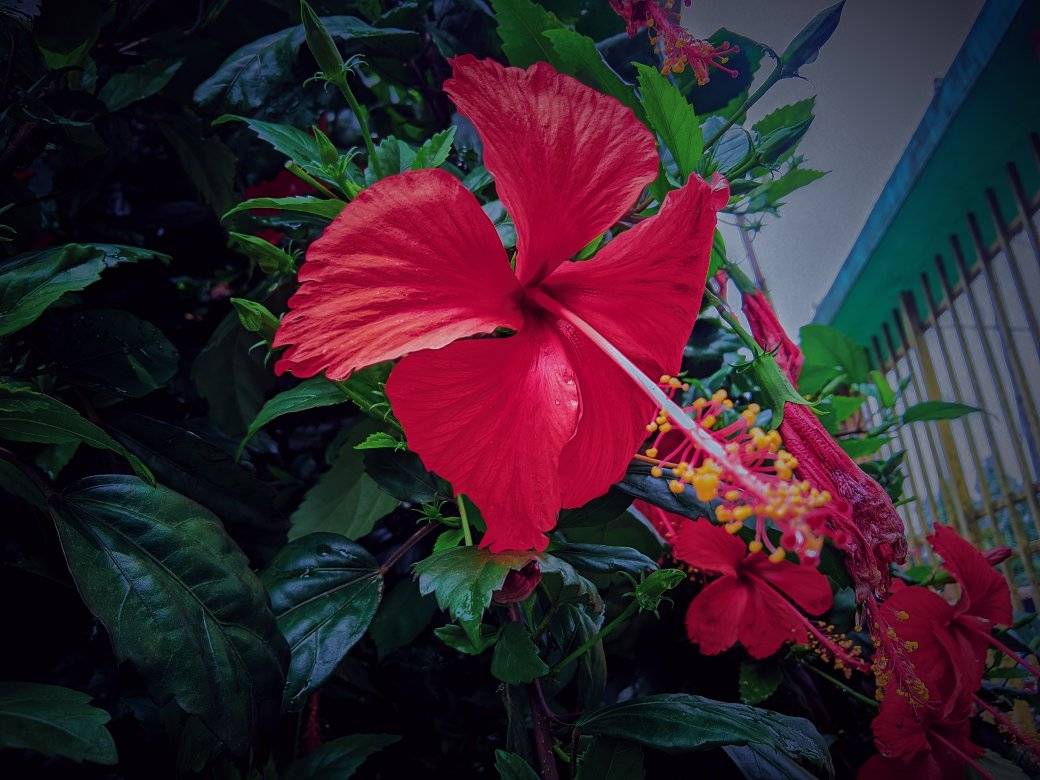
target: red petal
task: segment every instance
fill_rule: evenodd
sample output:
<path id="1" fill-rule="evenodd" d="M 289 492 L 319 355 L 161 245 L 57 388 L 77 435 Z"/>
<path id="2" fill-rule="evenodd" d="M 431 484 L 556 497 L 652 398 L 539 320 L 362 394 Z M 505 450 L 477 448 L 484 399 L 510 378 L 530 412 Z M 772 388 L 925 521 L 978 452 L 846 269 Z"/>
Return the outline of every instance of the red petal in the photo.
<path id="1" fill-rule="evenodd" d="M 805 625 L 792 614 L 793 609 L 773 590 L 752 577 L 747 609 L 744 613 L 739 630 L 739 639 L 752 657 L 760 659 L 768 657 L 776 653 L 785 642 L 806 643 L 808 639 Z"/>
<path id="2" fill-rule="evenodd" d="M 463 337 L 491 332 L 499 326 L 517 329 L 523 321 L 517 304 L 519 289 L 494 228 L 475 199 L 451 174 L 437 170 L 421 170 L 389 177 L 359 194 L 311 245 L 299 276 L 301 288 L 289 301 L 291 311 L 284 316 L 274 341 L 274 347 L 290 345 L 276 365 L 276 370 L 308 377 L 324 371 L 330 379 L 343 379 L 359 368 L 423 349 L 441 347 Z"/>
<path id="3" fill-rule="evenodd" d="M 680 526 L 673 542 L 673 556 L 697 569 L 709 572 L 734 575 L 746 554 L 746 548 L 743 542 L 735 536 L 729 534 L 723 529 L 706 520 L 685 522 Z"/>
<path id="4" fill-rule="evenodd" d="M 927 711 L 916 712 L 909 702 L 907 696 L 901 695 L 894 691 L 889 691 L 881 705 L 878 716 L 872 721 L 872 728 L 878 749 L 884 756 L 908 759 L 922 752 L 930 750 L 926 725 L 922 722 L 922 718 L 927 716 Z"/>
<path id="5" fill-rule="evenodd" d="M 692 176 L 685 186 L 669 194 L 659 213 L 618 236 L 588 261 L 563 264 L 545 281 L 544 288 L 551 296 L 588 322 L 642 369 L 653 376 L 676 372 L 699 309 L 707 274 L 717 210 L 726 204 L 729 189 L 720 180 L 711 184 Z"/>
<path id="6" fill-rule="evenodd" d="M 961 585 L 961 599 L 958 605 L 959 611 L 979 617 L 1001 625 L 1010 625 L 1013 620 L 1013 615 L 1009 587 L 1003 576 L 993 569 L 983 554 L 949 527 L 936 525 L 934 533 L 928 539 L 933 548 L 943 558 L 943 566 Z"/>
<path id="7" fill-rule="evenodd" d="M 833 599 L 831 590 L 826 577 L 815 568 L 786 561 L 774 564 L 762 552 L 748 558 L 747 565 L 748 569 L 776 589 L 783 593 L 811 615 L 819 615 L 830 609 Z"/>
<path id="8" fill-rule="evenodd" d="M 493 551 L 545 549 L 548 541 L 544 533 L 554 527 L 560 506 L 559 461 L 564 445 L 573 433 L 578 414 L 579 398 L 574 374 L 556 329 L 545 319 L 532 313 L 517 334 L 506 338 L 461 341 L 439 350 L 425 351 L 404 358 L 393 370 L 386 388 L 393 407 L 402 424 L 410 446 L 430 469 L 451 482 L 455 490 L 470 497 L 479 507 L 489 528 L 481 544 Z"/>
<path id="9" fill-rule="evenodd" d="M 744 585 L 734 576 L 724 576 L 705 587 L 692 601 L 686 614 L 686 627 L 690 641 L 699 645 L 700 652 L 707 655 L 716 655 L 732 647 L 737 641 L 738 629 L 749 599 L 750 589 Z"/>
<path id="10" fill-rule="evenodd" d="M 577 378 L 581 396 L 580 417 L 573 437 L 564 448 L 560 468 L 563 507 L 578 507 L 603 494 L 615 483 L 621 480 L 639 445 L 647 435 L 645 425 L 653 417 L 654 404 L 612 360 L 567 322 L 559 322 L 558 326 L 566 344 Z"/>
<path id="11" fill-rule="evenodd" d="M 460 110 L 475 126 L 484 144 L 484 163 L 495 179 L 497 192 L 516 225 L 518 240 L 516 271 L 522 284 L 535 283 L 619 220 L 630 209 L 642 189 L 657 176 L 658 160 L 654 138 L 627 107 L 540 62 L 527 69 L 507 68 L 495 62 L 465 55 L 452 59 L 453 77 L 443 85 Z"/>

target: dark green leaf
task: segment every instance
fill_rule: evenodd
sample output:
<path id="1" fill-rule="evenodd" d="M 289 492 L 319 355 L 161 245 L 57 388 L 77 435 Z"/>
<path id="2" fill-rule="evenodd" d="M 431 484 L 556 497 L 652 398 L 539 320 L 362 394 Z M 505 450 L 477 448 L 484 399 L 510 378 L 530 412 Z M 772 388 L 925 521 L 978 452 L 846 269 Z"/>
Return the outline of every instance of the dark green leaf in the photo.
<path id="1" fill-rule="evenodd" d="M 257 302 L 241 298 L 231 298 L 230 301 L 234 307 L 239 320 L 243 328 L 250 332 L 259 334 L 269 341 L 273 339 L 279 323 L 278 318 L 274 316 L 266 306 Z"/>
<path id="2" fill-rule="evenodd" d="M 547 553 L 543 553 L 539 559 L 541 570 L 547 586 L 552 586 L 552 578 L 559 577 L 559 591 L 553 593 L 553 600 L 558 603 L 572 603 L 583 602 L 593 611 L 600 614 L 603 610 L 603 603 L 596 585 L 591 581 L 578 573 L 576 569 L 567 561 Z"/>
<path id="3" fill-rule="evenodd" d="M 406 450 L 406 444 L 400 439 L 386 432 L 379 431 L 368 435 L 363 441 L 355 445 L 354 449 L 359 450 L 382 449 L 391 449 L 402 451 Z"/>
<path id="4" fill-rule="evenodd" d="M 159 123 L 159 129 L 175 152 L 186 174 L 204 201 L 218 214 L 222 214 L 230 208 L 234 200 L 234 179 L 237 159 L 216 135 L 203 138 L 203 132 L 197 121 L 177 121 L 168 123 Z"/>
<path id="5" fill-rule="evenodd" d="M 453 126 L 435 134 L 421 145 L 410 165 L 411 169 L 432 168 L 438 168 L 446 161 L 451 152 L 457 127 Z"/>
<path id="6" fill-rule="evenodd" d="M 0 489 L 27 502 L 32 505 L 44 509 L 46 500 L 39 486 L 15 465 L 6 460 L 0 460 Z"/>
<path id="7" fill-rule="evenodd" d="M 256 236 L 229 231 L 229 237 L 231 246 L 258 264 L 262 271 L 268 275 L 289 274 L 295 272 L 295 260 L 290 254 L 263 238 Z"/>
<path id="8" fill-rule="evenodd" d="M 367 758 L 374 753 L 399 741 L 400 737 L 395 735 L 375 734 L 357 734 L 335 739 L 322 745 L 312 753 L 290 765 L 284 776 L 284 780 L 346 780 L 351 777 Z"/>
<path id="9" fill-rule="evenodd" d="M 275 396 L 266 402 L 250 424 L 239 446 L 239 454 L 251 438 L 265 426 L 274 420 L 284 415 L 345 403 L 351 400 L 341 388 L 339 384 L 330 381 L 321 376 L 317 376 L 305 380 L 296 386 Z"/>
<path id="10" fill-rule="evenodd" d="M 911 406 L 903 412 L 902 419 L 903 423 L 956 419 L 980 410 L 976 407 L 963 403 L 942 401 L 924 401 Z"/>
<path id="11" fill-rule="evenodd" d="M 680 584 L 686 579 L 686 574 L 681 570 L 672 568 L 655 570 L 639 583 L 634 593 L 634 598 L 642 610 L 656 612 L 666 593 Z"/>
<path id="12" fill-rule="evenodd" d="M 530 0 L 491 0 L 498 26 L 497 31 L 502 43 L 502 49 L 511 65 L 525 68 L 539 61 L 546 61 L 558 67 L 561 63 L 552 42 L 544 33 L 551 30 L 565 29 L 556 16 Z"/>
<path id="13" fill-rule="evenodd" d="M 856 459 L 872 455 L 877 452 L 892 439 L 890 437 L 882 436 L 867 436 L 860 438 L 843 438 L 838 442 L 841 447 L 851 458 Z"/>
<path id="14" fill-rule="evenodd" d="M 583 507 L 561 512 L 557 528 L 569 542 L 608 545 L 633 548 L 653 559 L 657 559 L 662 549 L 661 538 L 647 521 L 628 511 L 633 498 L 624 491 L 614 488 L 604 496 L 590 502 Z"/>
<path id="15" fill-rule="evenodd" d="M 381 659 L 395 650 L 408 644 L 421 634 L 431 621 L 437 609 L 435 598 L 421 595 L 415 582 L 409 578 L 400 581 L 387 593 L 371 625 L 369 633 L 376 646 L 378 655 Z"/>
<path id="16" fill-rule="evenodd" d="M 671 512 L 695 519 L 712 516 L 710 505 L 698 501 L 693 491 L 687 490 L 679 494 L 674 494 L 669 490 L 667 478 L 653 477 L 650 473 L 651 465 L 641 462 L 633 462 L 626 473 L 625 478 L 617 485 L 620 489 L 633 496 L 647 501 Z"/>
<path id="17" fill-rule="evenodd" d="M 747 780 L 815 780 L 815 776 L 807 771 L 787 756 L 760 745 L 747 745 L 745 746 L 724 746 L 723 749 Z"/>
<path id="18" fill-rule="evenodd" d="M 693 172 L 699 163 L 703 150 L 703 138 L 699 123 L 692 107 L 677 89 L 654 67 L 635 63 L 639 76 L 640 95 L 649 125 L 661 138 L 675 160 L 683 181 Z"/>
<path id="19" fill-rule="evenodd" d="M 636 550 L 626 547 L 591 544 L 567 543 L 553 546 L 551 553 L 571 564 L 577 571 L 585 575 L 612 575 L 618 573 L 625 573 L 636 577 L 647 572 L 655 571 L 658 567 L 654 561 Z"/>
<path id="20" fill-rule="evenodd" d="M 149 250 L 110 244 L 69 244 L 64 246 L 21 255 L 0 266 L 0 336 L 6 336 L 32 323 L 50 306 L 67 293 L 82 290 L 99 280 L 102 271 L 120 264 L 150 259 L 168 260 L 167 256 Z"/>
<path id="21" fill-rule="evenodd" d="M 365 436 L 366 429 L 353 432 L 337 454 L 330 470 L 321 475 L 318 481 L 307 493 L 298 509 L 292 514 L 289 538 L 294 539 L 316 531 L 327 531 L 355 540 L 371 532 L 377 521 L 395 509 L 399 501 L 386 492 L 364 471 L 362 454 L 354 449 L 354 445 Z"/>
<path id="22" fill-rule="evenodd" d="M 576 724 L 583 734 L 609 736 L 628 740 L 661 750 L 678 752 L 730 745 L 759 745 L 793 757 L 804 759 L 831 772 L 831 763 L 826 743 L 812 724 L 805 720 L 739 704 L 717 701 L 687 694 L 661 694 L 633 699 L 606 707 L 584 716 Z"/>
<path id="23" fill-rule="evenodd" d="M 499 631 L 483 624 L 467 632 L 462 626 L 451 624 L 434 629 L 434 634 L 447 645 L 464 654 L 471 655 L 480 655 L 497 642 Z"/>
<path id="24" fill-rule="evenodd" d="M 637 116 L 642 117 L 643 110 L 634 93 L 632 86 L 623 81 L 619 75 L 606 63 L 592 39 L 568 28 L 546 30 L 543 35 L 549 39 L 556 53 L 553 63 L 561 72 L 568 74 L 596 90 L 613 97 L 631 109 Z"/>
<path id="25" fill-rule="evenodd" d="M 510 684 L 519 684 L 528 683 L 548 673 L 550 668 L 538 656 L 538 649 L 527 630 L 519 623 L 509 622 L 503 628 L 495 645 L 491 666 L 491 674 L 498 679 Z"/>
<path id="26" fill-rule="evenodd" d="M 839 330 L 826 325 L 811 324 L 802 327 L 800 331 L 800 344 L 807 366 L 819 366 L 843 371 L 850 382 L 869 382 L 869 365 L 866 350 Z"/>
<path id="27" fill-rule="evenodd" d="M 45 444 L 83 443 L 95 448 L 109 450 L 125 458 L 134 470 L 143 477 L 154 482 L 151 472 L 142 462 L 99 427 L 82 416 L 75 410 L 55 399 L 25 388 L 0 384 L 0 439 L 15 441 Z"/>
<path id="28" fill-rule="evenodd" d="M 287 197 L 266 197 L 249 199 L 238 204 L 223 215 L 222 219 L 226 219 L 234 215 L 254 209 L 276 209 L 296 213 L 304 213 L 330 220 L 334 219 L 346 205 L 344 201 L 333 198 L 320 198 L 312 196 L 289 196 Z"/>
<path id="29" fill-rule="evenodd" d="M 782 78 L 800 76 L 799 70 L 803 66 L 816 60 L 822 47 L 836 30 L 845 1 L 841 1 L 825 9 L 815 16 L 791 42 L 780 58 Z"/>
<path id="30" fill-rule="evenodd" d="M 111 112 L 116 112 L 133 103 L 156 94 L 168 84 L 182 64 L 180 60 L 152 60 L 113 76 L 107 81 L 98 96 Z"/>
<path id="31" fill-rule="evenodd" d="M 85 603 L 105 626 L 118 657 L 135 663 L 160 701 L 174 700 L 183 711 L 197 716 L 236 753 L 244 754 L 253 740 L 265 734 L 279 715 L 285 650 L 262 587 L 241 552 L 228 537 L 218 519 L 202 507 L 165 488 L 152 487 L 132 476 L 96 476 L 79 481 L 66 490 L 54 518 L 70 570 Z"/>
<path id="32" fill-rule="evenodd" d="M 639 745 L 627 741 L 603 737 L 597 737 L 592 740 L 590 745 L 580 757 L 578 764 L 577 780 L 642 780 L 645 776 L 642 750 Z"/>
<path id="33" fill-rule="evenodd" d="M 109 765 L 117 764 L 116 746 L 105 725 L 111 718 L 105 710 L 90 705 L 91 696 L 80 692 L 59 686 L 22 682 L 0 682 L 0 747 L 28 749 L 54 756 Z"/>
<path id="34" fill-rule="evenodd" d="M 177 373 L 179 357 L 177 350 L 157 327 L 125 311 L 110 308 L 76 312 L 54 312 L 41 322 L 41 337 L 45 339 L 45 353 L 58 373 L 86 391 L 95 406 L 107 406 L 122 400 L 142 397 L 164 386 Z"/>
<path id="35" fill-rule="evenodd" d="M 495 767 L 500 780 L 538 780 L 538 775 L 521 756 L 501 749 L 495 749 Z"/>
<path id="36" fill-rule="evenodd" d="M 291 660 L 286 682 L 284 698 L 286 706 L 295 710 L 304 704 L 307 694 L 320 686 L 332 673 L 351 647 L 361 638 L 375 615 L 383 589 L 383 577 L 378 565 L 368 552 L 353 542 L 333 533 L 315 533 L 292 541 L 278 554 L 262 575 L 279 628 L 289 644 Z"/>
<path id="37" fill-rule="evenodd" d="M 445 495 L 439 480 L 424 468 L 420 459 L 414 453 L 385 449 L 377 449 L 364 451 L 364 467 L 369 476 L 385 491 L 398 500 L 418 504 L 429 503 Z"/>
<path id="38" fill-rule="evenodd" d="M 771 661 L 756 661 L 745 659 L 741 661 L 739 676 L 739 687 L 741 701 L 749 705 L 757 705 L 769 698 L 778 688 L 782 678 L 782 674 L 779 665 Z"/>

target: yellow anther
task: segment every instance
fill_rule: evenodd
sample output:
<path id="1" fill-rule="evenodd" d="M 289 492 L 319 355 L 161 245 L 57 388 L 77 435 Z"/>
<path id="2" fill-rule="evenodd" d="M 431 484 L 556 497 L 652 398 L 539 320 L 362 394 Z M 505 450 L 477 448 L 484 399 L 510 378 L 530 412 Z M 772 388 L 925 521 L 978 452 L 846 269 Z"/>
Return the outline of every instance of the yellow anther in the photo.
<path id="1" fill-rule="evenodd" d="M 653 477 L 659 478 L 663 476 L 663 470 L 658 466 L 653 466 L 650 471 L 650 472 Z"/>
<path id="2" fill-rule="evenodd" d="M 736 534 L 743 528 L 743 524 L 739 522 L 733 522 L 725 525 L 724 528 L 726 532 L 732 535 Z"/>
<path id="3" fill-rule="evenodd" d="M 646 425 L 646 430 L 651 433 L 658 431 L 658 425 L 655 421 Z"/>
<path id="4" fill-rule="evenodd" d="M 699 397 L 693 401 L 692 406 L 695 411 L 699 411 L 705 407 L 708 403 L 707 399 Z"/>
<path id="5" fill-rule="evenodd" d="M 763 547 L 763 543 L 757 539 L 755 539 L 748 544 L 748 548 L 751 553 L 757 553 L 762 551 Z"/>
<path id="6" fill-rule="evenodd" d="M 735 501 L 739 499 L 741 495 L 740 491 L 732 489 L 725 493 L 724 498 L 728 501 Z"/>
<path id="7" fill-rule="evenodd" d="M 777 549 L 768 556 L 769 561 L 775 564 L 777 564 L 784 561 L 786 557 L 786 554 L 783 548 L 778 547 Z"/>
<path id="8" fill-rule="evenodd" d="M 671 480 L 668 484 L 670 491 L 674 494 L 680 494 L 684 492 L 685 488 L 684 484 L 678 480 Z"/>
<path id="9" fill-rule="evenodd" d="M 909 613 L 904 610 L 900 610 L 895 613 L 896 618 L 903 622 L 909 621 L 910 617 Z"/>
<path id="10" fill-rule="evenodd" d="M 725 400 L 728 396 L 728 392 L 724 388 L 720 388 L 720 389 L 714 392 L 711 398 L 712 401 L 716 403 L 720 403 Z"/>
<path id="11" fill-rule="evenodd" d="M 682 386 L 682 382 L 677 378 L 671 377 L 668 382 L 669 385 L 674 388 L 679 388 Z"/>
<path id="12" fill-rule="evenodd" d="M 716 415 L 709 414 L 704 416 L 701 422 L 702 426 L 706 429 L 710 429 L 713 428 L 717 421 Z"/>
<path id="13" fill-rule="evenodd" d="M 655 447 L 650 447 L 645 450 L 645 456 L 652 458 L 656 458 L 658 454 L 658 449 Z"/>
<path id="14" fill-rule="evenodd" d="M 742 521 L 748 519 L 753 513 L 751 506 L 743 505 L 733 509 L 733 514 L 734 520 Z"/>
<path id="15" fill-rule="evenodd" d="M 919 647 L 919 643 L 915 641 L 905 641 L 904 644 L 905 649 L 909 652 L 915 652 Z"/>
<path id="16" fill-rule="evenodd" d="M 668 422 L 663 422 L 665 423 L 660 424 L 659 429 L 661 433 L 666 433 L 672 430 L 672 424 Z"/>
<path id="17" fill-rule="evenodd" d="M 679 461 L 673 469 L 674 473 L 679 476 L 685 474 L 689 467 L 688 463 L 684 461 Z"/>
<path id="18" fill-rule="evenodd" d="M 750 412 L 756 415 L 761 412 L 761 408 L 759 404 L 755 403 L 752 403 L 747 406 L 746 411 Z"/>
<path id="19" fill-rule="evenodd" d="M 721 523 L 725 523 L 732 522 L 733 520 L 732 514 L 730 509 L 724 506 L 719 506 L 716 510 L 716 519 Z"/>
<path id="20" fill-rule="evenodd" d="M 731 399 L 725 399 L 722 403 L 723 407 L 728 410 L 733 408 L 734 405 Z"/>

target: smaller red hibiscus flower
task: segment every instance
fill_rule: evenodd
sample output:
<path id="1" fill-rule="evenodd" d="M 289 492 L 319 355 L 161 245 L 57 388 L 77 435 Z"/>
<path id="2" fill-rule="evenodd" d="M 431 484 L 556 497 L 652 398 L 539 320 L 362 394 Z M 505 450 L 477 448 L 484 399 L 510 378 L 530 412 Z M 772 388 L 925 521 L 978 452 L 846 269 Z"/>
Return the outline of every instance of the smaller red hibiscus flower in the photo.
<path id="1" fill-rule="evenodd" d="M 704 588 L 691 602 L 686 618 L 688 637 L 707 655 L 722 653 L 739 641 L 754 658 L 764 658 L 773 654 L 786 642 L 807 643 L 810 634 L 822 641 L 830 642 L 790 601 L 795 603 L 811 615 L 821 615 L 832 605 L 832 594 L 826 578 L 815 568 L 782 561 L 773 563 L 754 541 L 751 552 L 741 539 L 706 520 L 694 521 L 684 520 L 673 540 L 673 556 L 698 570 L 722 575 Z"/>
<path id="2" fill-rule="evenodd" d="M 907 696 L 892 696 L 885 699 L 872 727 L 879 754 L 872 757 L 859 769 L 858 780 L 945 780 L 962 776 L 966 766 L 978 767 L 975 760 L 984 750 L 970 741 L 970 698 L 962 698 L 953 711 L 944 713 L 930 708 L 915 708 Z"/>
<path id="3" fill-rule="evenodd" d="M 765 295 L 760 292 L 742 293 L 742 310 L 756 341 L 768 352 L 774 354 L 778 364 L 792 382 L 797 382 L 804 361 L 804 357 L 798 346 L 790 339 Z"/>

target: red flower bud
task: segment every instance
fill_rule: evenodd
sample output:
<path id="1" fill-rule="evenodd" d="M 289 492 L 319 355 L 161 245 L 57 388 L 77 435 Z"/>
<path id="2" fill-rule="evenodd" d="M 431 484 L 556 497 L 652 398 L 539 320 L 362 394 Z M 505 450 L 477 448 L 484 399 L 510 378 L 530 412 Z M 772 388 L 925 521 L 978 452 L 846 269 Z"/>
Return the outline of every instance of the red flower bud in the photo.
<path id="1" fill-rule="evenodd" d="M 987 562 L 994 567 L 999 565 L 1006 561 L 1014 555 L 1014 551 L 1010 548 L 1006 546 L 1001 546 L 984 552 L 983 554 Z"/>
<path id="2" fill-rule="evenodd" d="M 492 596 L 494 603 L 503 605 L 522 602 L 530 595 L 541 580 L 541 574 L 540 567 L 537 561 L 532 560 L 519 570 L 514 570 L 509 572 L 503 584 L 502 588 L 494 592 Z"/>
<path id="3" fill-rule="evenodd" d="M 761 292 L 742 294 L 742 309 L 755 339 L 764 350 L 774 354 L 779 366 L 788 376 L 792 383 L 796 383 L 804 361 L 803 356 L 798 346 L 789 338 L 769 302 Z"/>

